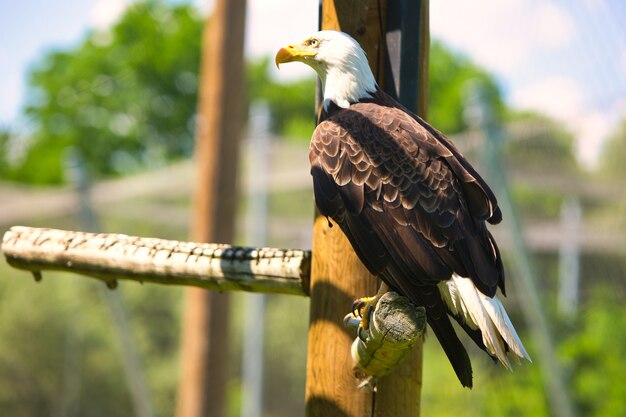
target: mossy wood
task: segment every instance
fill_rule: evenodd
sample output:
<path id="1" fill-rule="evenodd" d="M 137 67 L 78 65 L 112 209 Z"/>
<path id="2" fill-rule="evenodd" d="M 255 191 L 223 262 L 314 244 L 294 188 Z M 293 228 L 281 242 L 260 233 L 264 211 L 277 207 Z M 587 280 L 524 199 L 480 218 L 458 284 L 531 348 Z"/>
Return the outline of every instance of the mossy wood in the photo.
<path id="1" fill-rule="evenodd" d="M 417 307 L 406 297 L 393 292 L 386 292 L 377 303 L 376 309 L 372 312 L 369 328 L 363 331 L 360 336 L 355 339 L 352 345 L 352 356 L 359 369 L 363 371 L 365 380 L 376 379 L 389 374 L 398 366 L 416 343 L 420 341 L 426 326 L 426 316 L 424 307 Z M 361 321 L 352 314 L 347 316 L 353 327 Z"/>

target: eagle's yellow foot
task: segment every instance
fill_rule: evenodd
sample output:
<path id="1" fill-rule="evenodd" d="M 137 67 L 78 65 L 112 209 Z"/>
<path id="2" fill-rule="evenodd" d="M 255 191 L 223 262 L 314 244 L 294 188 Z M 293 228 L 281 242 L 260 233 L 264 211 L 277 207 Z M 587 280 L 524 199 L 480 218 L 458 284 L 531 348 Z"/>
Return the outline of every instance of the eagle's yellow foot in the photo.
<path id="1" fill-rule="evenodd" d="M 352 312 L 355 317 L 362 317 L 357 331 L 360 339 L 365 341 L 365 338 L 362 334 L 362 332 L 369 329 L 369 325 L 372 312 L 374 311 L 379 300 L 389 289 L 387 285 L 383 283 L 375 296 L 359 298 L 352 303 Z"/>
<path id="2" fill-rule="evenodd" d="M 353 316 L 361 318 L 357 331 L 359 338 L 364 341 L 366 340 L 366 336 L 363 335 L 362 332 L 369 329 L 369 326 L 371 315 L 375 308 L 381 296 L 382 295 L 378 295 L 371 297 L 365 297 L 358 299 L 354 301 L 352 306 Z"/>
<path id="3" fill-rule="evenodd" d="M 352 311 L 355 317 L 359 317 L 363 318 L 368 315 L 370 309 L 374 307 L 380 298 L 381 297 L 377 295 L 372 297 L 363 297 L 355 300 L 352 305 Z"/>

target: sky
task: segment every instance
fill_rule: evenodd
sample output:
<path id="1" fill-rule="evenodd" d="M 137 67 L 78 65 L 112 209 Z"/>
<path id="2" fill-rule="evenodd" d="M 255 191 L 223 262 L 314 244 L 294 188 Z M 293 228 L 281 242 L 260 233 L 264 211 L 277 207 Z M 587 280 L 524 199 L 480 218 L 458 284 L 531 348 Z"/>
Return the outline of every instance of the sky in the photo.
<path id="1" fill-rule="evenodd" d="M 594 167 L 602 144 L 626 114 L 626 1 L 616 0 L 430 0 L 431 36 L 444 41 L 448 46 L 462 53 L 494 75 L 503 90 L 507 103 L 515 108 L 540 111 L 564 123 L 576 136 L 578 157 L 586 166 Z M 0 0 L 0 124 L 19 125 L 21 109 L 25 98 L 28 69 L 50 49 L 69 48 L 78 44 L 91 29 L 105 29 L 117 19 L 132 0 Z M 287 42 L 301 38 L 316 30 L 317 25 L 318 1 L 312 0 L 248 0 L 246 40 L 246 54 L 250 56 L 271 55 Z M 313 74 L 305 65 L 282 66 L 275 78 L 287 80 Z M 210 13 L 215 0 L 190 0 L 201 10 Z"/>

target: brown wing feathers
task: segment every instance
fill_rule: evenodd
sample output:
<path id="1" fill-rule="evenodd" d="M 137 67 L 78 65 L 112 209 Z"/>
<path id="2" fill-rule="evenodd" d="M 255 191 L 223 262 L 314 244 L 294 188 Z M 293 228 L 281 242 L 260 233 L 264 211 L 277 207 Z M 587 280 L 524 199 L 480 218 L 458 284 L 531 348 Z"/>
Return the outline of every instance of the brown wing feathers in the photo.
<path id="1" fill-rule="evenodd" d="M 312 139 L 310 153 L 316 202 L 321 213 L 333 219 L 346 234 L 359 257 L 370 271 L 378 275 L 391 286 L 427 308 L 429 324 L 440 341 L 462 383 L 471 387 L 471 364 L 447 317 L 445 306 L 435 284 L 450 277 L 453 272 L 471 277 L 477 287 L 487 295 L 493 295 L 498 285 L 503 288 L 504 277 L 496 246 L 484 224 L 485 220 L 498 221 L 501 217 L 495 198 L 485 183 L 450 142 L 424 122 L 398 108 L 382 107 L 372 103 L 358 103 L 335 113 L 317 127 Z M 480 347 L 484 348 L 479 332 L 463 327 Z"/>

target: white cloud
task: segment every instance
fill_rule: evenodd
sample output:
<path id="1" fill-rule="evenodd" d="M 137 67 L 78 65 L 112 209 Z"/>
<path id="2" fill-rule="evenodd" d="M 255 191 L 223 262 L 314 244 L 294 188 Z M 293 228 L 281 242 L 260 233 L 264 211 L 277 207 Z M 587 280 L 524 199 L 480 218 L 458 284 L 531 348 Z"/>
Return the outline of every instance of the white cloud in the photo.
<path id="1" fill-rule="evenodd" d="M 314 1 L 298 2 L 293 2 L 282 0 L 248 0 L 246 31 L 246 54 L 251 57 L 270 56 L 272 60 L 278 49 L 292 41 L 306 37 L 318 29 L 318 3 Z M 306 65 L 296 63 L 281 66 L 279 73 L 275 68 L 271 75 L 278 80 L 288 80 L 305 77 L 314 77 L 315 73 Z M 293 11 L 297 6 L 297 14 Z"/>
<path id="2" fill-rule="evenodd" d="M 574 134 L 576 143 L 576 152 L 578 159 L 585 167 L 592 169 L 596 167 L 600 156 L 602 146 L 621 120 L 626 114 L 626 99 L 614 103 L 608 108 L 600 110 L 588 104 L 584 92 L 583 87 L 570 78 L 562 76 L 555 76 L 546 78 L 524 88 L 517 90 L 512 97 L 512 104 L 519 109 L 532 109 L 547 115 L 561 122 L 565 128 Z"/>
<path id="3" fill-rule="evenodd" d="M 524 88 L 520 88 L 514 91 L 511 97 L 513 106 L 520 108 L 536 110 L 561 120 L 568 120 L 584 112 L 585 106 L 585 100 L 582 86 L 572 79 L 564 76 L 552 76 L 538 81 Z"/>
<path id="4" fill-rule="evenodd" d="M 594 12 L 603 11 L 607 10 L 607 5 L 605 0 L 585 0 L 584 2 L 589 11 Z"/>
<path id="5" fill-rule="evenodd" d="M 479 64 L 499 74 L 509 74 L 521 69 L 530 62 L 534 50 L 545 48 L 560 48 L 572 42 L 576 32 L 576 26 L 573 19 L 567 10 L 551 2 L 511 0 L 498 1 L 492 0 L 479 0 L 464 2 L 456 0 L 438 0 L 431 3 L 431 30 L 433 37 L 442 39 L 454 47 L 468 54 Z"/>
<path id="6" fill-rule="evenodd" d="M 617 102 L 610 108 L 604 111 L 597 110 L 588 104 L 582 86 L 572 79 L 564 76 L 553 76 L 541 80 L 527 87 L 518 89 L 511 97 L 512 104 L 519 109 L 530 109 L 538 111 L 560 121 L 574 135 L 578 160 L 587 168 L 591 169 L 596 168 L 603 144 L 626 112 L 626 100 L 622 103 Z"/>
<path id="7" fill-rule="evenodd" d="M 455 0 L 438 0 L 431 3 L 431 32 L 434 38 L 442 39 L 454 48 L 467 54 L 478 64 L 484 67 L 505 82 L 510 103 L 513 107 L 538 111 L 559 121 L 575 135 L 579 160 L 588 167 L 593 167 L 597 162 L 601 146 L 615 127 L 618 119 L 626 114 L 615 106 L 611 109 L 594 106 L 593 86 L 585 84 L 561 61 L 568 58 L 563 53 L 573 46 L 575 38 L 588 32 L 588 28 L 578 28 L 572 14 L 576 9 L 561 2 L 534 0 L 509 0 L 505 1 L 481 0 L 466 2 Z M 606 5 L 604 0 L 586 0 L 586 7 L 592 12 L 602 12 Z M 620 65 L 626 73 L 626 49 L 617 54 Z M 551 64 L 536 61 L 538 56 L 547 56 L 555 56 Z"/>
<path id="8" fill-rule="evenodd" d="M 439 0 L 431 3 L 430 7 L 431 17 L 431 30 L 433 37 L 441 39 L 452 46 L 470 55 L 477 63 L 497 72 L 509 72 L 520 66 L 526 59 L 529 52 L 529 44 L 528 39 L 523 21 L 529 20 L 524 18 L 528 13 L 522 1 L 516 0 L 501 1 L 496 3 L 492 0 L 479 0 L 468 2 L 462 2 L 451 0 Z"/>
<path id="9" fill-rule="evenodd" d="M 535 17 L 533 26 L 536 26 L 536 30 L 533 31 L 535 40 L 543 42 L 547 45 L 554 47 L 562 47 L 568 45 L 573 40 L 575 33 L 575 24 L 571 16 L 563 8 L 559 7 L 552 3 L 548 2 L 542 2 L 535 10 Z"/>
<path id="10" fill-rule="evenodd" d="M 601 154 L 602 148 L 608 138 L 618 127 L 622 122 L 626 116 L 626 98 L 614 102 L 611 106 L 603 111 L 592 111 L 580 117 L 576 126 L 578 129 L 576 133 L 578 157 L 581 162 L 588 168 L 595 168 L 599 161 Z"/>
<path id="11" fill-rule="evenodd" d="M 15 71 L 10 73 L 4 72 L 0 80 L 0 91 L 3 91 L 0 95 L 0 124 L 13 121 L 18 117 L 19 107 L 17 104 L 21 102 L 24 94 L 24 89 L 23 78 L 19 72 Z"/>
<path id="12" fill-rule="evenodd" d="M 206 15 L 211 14 L 215 6 L 215 0 L 194 0 L 193 3 L 197 10 L 199 11 L 204 15 Z"/>
<path id="13" fill-rule="evenodd" d="M 90 23 L 94 28 L 102 30 L 109 28 L 112 24 L 118 20 L 130 3 L 126 0 L 96 0 L 92 7 L 90 14 Z"/>
<path id="14" fill-rule="evenodd" d="M 245 46 L 245 53 L 248 58 L 254 58 L 269 56 L 273 58 L 278 49 L 291 41 L 300 37 L 304 37 L 318 29 L 318 3 L 313 1 L 299 2 L 295 7 L 293 2 L 288 0 L 248 0 L 246 13 Z M 308 76 L 313 77 L 314 73 L 308 66 L 295 64 L 282 66 L 279 71 L 273 66 L 272 75 L 275 79 L 285 81 Z M 215 6 L 215 0 L 192 0 L 195 7 L 203 14 L 211 14 Z M 293 13 L 293 8 L 297 7 L 297 13 Z"/>
<path id="15" fill-rule="evenodd" d="M 9 62 L 9 56 L 10 56 L 8 52 L 4 47 L 0 46 L 0 68 L 6 68 L 6 67 Z"/>
<path id="16" fill-rule="evenodd" d="M 286 43 L 307 36 L 313 32 L 317 31 L 318 19 L 318 2 L 298 2 L 296 14 L 294 10 L 295 4 L 281 0 L 248 0 L 248 13 L 246 37 L 246 51 L 252 55 L 262 55 L 273 54 Z"/>
<path id="17" fill-rule="evenodd" d="M 577 156 L 580 162 L 588 168 L 593 168 L 597 166 L 599 159 L 602 147 L 608 137 L 613 130 L 615 125 L 611 115 L 595 111 L 583 115 L 573 122 L 576 132 L 576 146 Z"/>

